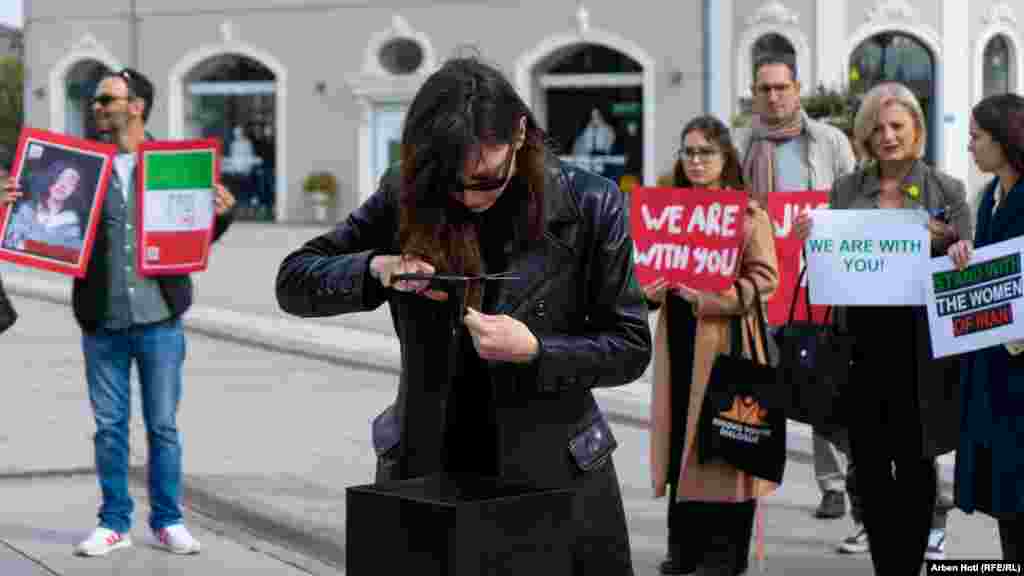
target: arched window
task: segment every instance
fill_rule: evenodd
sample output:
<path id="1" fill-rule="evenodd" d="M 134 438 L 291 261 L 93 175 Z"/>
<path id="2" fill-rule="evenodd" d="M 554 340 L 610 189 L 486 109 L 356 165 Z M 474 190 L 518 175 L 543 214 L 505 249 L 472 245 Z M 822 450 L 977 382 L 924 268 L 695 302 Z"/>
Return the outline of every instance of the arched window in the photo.
<path id="1" fill-rule="evenodd" d="M 65 79 L 65 133 L 79 137 L 96 138 L 93 116 L 91 112 L 91 102 L 101 78 L 109 71 L 107 66 L 97 60 L 88 59 L 77 62 L 67 73 Z"/>
<path id="2" fill-rule="evenodd" d="M 933 111 L 935 83 L 935 60 L 933 54 L 921 41 L 907 34 L 896 32 L 884 32 L 870 37 L 859 45 L 851 56 L 849 77 L 851 94 L 862 95 L 878 84 L 887 81 L 895 81 L 904 84 L 914 93 L 926 115 L 927 129 L 931 134 L 936 128 L 935 115 Z M 935 154 L 934 146 L 935 138 L 928 138 L 925 159 L 930 163 L 934 162 Z"/>
<path id="3" fill-rule="evenodd" d="M 1012 65 L 1010 45 L 1005 36 L 1000 34 L 993 37 L 989 40 L 985 48 L 983 58 L 983 96 L 1006 93 L 1011 91 L 1012 73 Z"/>
<path id="4" fill-rule="evenodd" d="M 590 43 L 578 43 L 557 50 L 537 66 L 548 133 L 555 140 L 564 159 L 603 175 L 628 188 L 630 183 L 643 181 L 643 66 L 628 55 L 606 46 Z"/>
<path id="5" fill-rule="evenodd" d="M 195 66 L 185 77 L 185 138 L 217 137 L 224 145 L 224 156 L 222 165 L 223 179 L 236 197 L 238 203 L 237 214 L 242 218 L 268 220 L 273 218 L 276 195 L 276 145 L 276 79 L 274 73 L 260 62 L 239 54 L 222 54 L 205 59 Z"/>

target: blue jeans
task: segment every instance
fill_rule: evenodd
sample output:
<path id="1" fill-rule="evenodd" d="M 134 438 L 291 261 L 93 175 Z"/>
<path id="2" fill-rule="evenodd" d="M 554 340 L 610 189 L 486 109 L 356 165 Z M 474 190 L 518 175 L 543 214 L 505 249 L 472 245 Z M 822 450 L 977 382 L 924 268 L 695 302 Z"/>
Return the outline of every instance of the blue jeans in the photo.
<path id="1" fill-rule="evenodd" d="M 133 505 L 128 489 L 130 400 L 130 373 L 133 359 L 137 368 L 149 450 L 148 473 L 148 490 L 151 503 L 150 525 L 155 531 L 181 521 L 180 497 L 182 470 L 182 457 L 176 415 L 182 389 L 182 368 L 185 356 L 185 339 L 180 318 L 116 331 L 99 330 L 82 336 L 89 394 L 97 429 L 94 439 L 96 465 L 103 501 L 99 514 L 100 525 L 118 532 L 128 532 L 131 526 Z"/>

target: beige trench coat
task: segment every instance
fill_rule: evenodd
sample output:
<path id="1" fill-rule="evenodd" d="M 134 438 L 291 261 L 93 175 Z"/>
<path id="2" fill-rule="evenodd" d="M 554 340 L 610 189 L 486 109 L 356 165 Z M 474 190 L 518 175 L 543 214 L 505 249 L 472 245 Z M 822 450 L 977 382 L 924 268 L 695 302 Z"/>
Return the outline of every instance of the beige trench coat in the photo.
<path id="1" fill-rule="evenodd" d="M 741 307 L 735 286 L 722 293 L 702 293 L 694 308 L 697 324 L 695 334 L 694 359 L 681 469 L 668 471 L 671 440 L 674 424 L 671 420 L 671 367 L 669 361 L 667 317 L 663 307 L 659 313 L 655 337 L 651 416 L 652 429 L 650 459 L 651 473 L 655 497 L 664 497 L 671 473 L 677 482 L 677 499 L 682 500 L 733 502 L 744 501 L 770 494 L 778 484 L 758 479 L 724 462 L 699 463 L 695 443 L 698 420 L 713 363 L 718 354 L 730 352 L 730 318 L 743 313 L 746 330 L 753 330 L 755 345 L 761 348 L 755 311 L 752 307 L 754 293 L 751 283 L 757 284 L 762 300 L 767 301 L 778 286 L 778 269 L 772 225 L 766 212 L 752 200 L 746 212 L 743 249 L 740 258 L 738 281 L 743 283 L 745 301 Z M 748 339 L 743 338 L 744 353 L 750 354 Z"/>

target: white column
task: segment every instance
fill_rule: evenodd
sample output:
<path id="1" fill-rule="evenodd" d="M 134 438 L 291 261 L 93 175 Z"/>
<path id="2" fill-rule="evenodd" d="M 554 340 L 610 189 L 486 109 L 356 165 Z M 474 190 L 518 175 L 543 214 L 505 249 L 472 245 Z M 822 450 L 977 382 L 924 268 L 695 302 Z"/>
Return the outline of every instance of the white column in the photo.
<path id="1" fill-rule="evenodd" d="M 733 39 L 733 0 L 705 0 L 703 4 L 704 14 L 703 34 L 705 55 L 704 62 L 704 109 L 706 113 L 714 115 L 727 124 L 732 116 L 735 103 L 732 83 L 734 62 L 732 57 Z"/>
<path id="2" fill-rule="evenodd" d="M 839 89 L 847 84 L 847 71 L 849 63 L 843 61 L 844 55 L 844 46 L 849 33 L 847 26 L 847 6 L 848 0 L 817 0 L 815 5 L 816 21 L 816 58 L 817 83 L 823 84 L 828 88 Z"/>
<path id="3" fill-rule="evenodd" d="M 936 109 L 939 115 L 937 150 L 938 154 L 937 163 L 941 169 L 966 182 L 969 174 L 969 156 L 966 150 L 969 129 L 970 89 L 969 62 L 971 51 L 969 32 L 970 12 L 968 3 L 962 0 L 942 0 L 942 54 L 937 66 L 936 91 Z"/>

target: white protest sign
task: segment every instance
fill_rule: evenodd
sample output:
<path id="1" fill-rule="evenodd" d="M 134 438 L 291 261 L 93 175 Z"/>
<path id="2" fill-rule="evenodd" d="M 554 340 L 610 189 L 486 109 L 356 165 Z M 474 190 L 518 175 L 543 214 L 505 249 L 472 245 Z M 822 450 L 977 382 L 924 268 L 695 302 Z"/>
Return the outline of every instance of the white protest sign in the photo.
<path id="1" fill-rule="evenodd" d="M 875 305 L 923 305 L 925 296 L 924 283 L 930 250 L 929 232 L 926 226 L 927 213 L 915 210 L 816 210 L 810 211 L 814 224 L 806 244 L 810 299 L 812 304 L 864 306 Z"/>
<path id="2" fill-rule="evenodd" d="M 962 271 L 957 271 L 948 257 L 935 258 L 929 263 L 926 293 L 933 356 L 937 358 L 968 352 L 1024 338 L 1024 282 L 1022 278 L 1021 254 L 1024 249 L 1024 237 L 978 248 L 972 257 L 970 265 Z"/>

